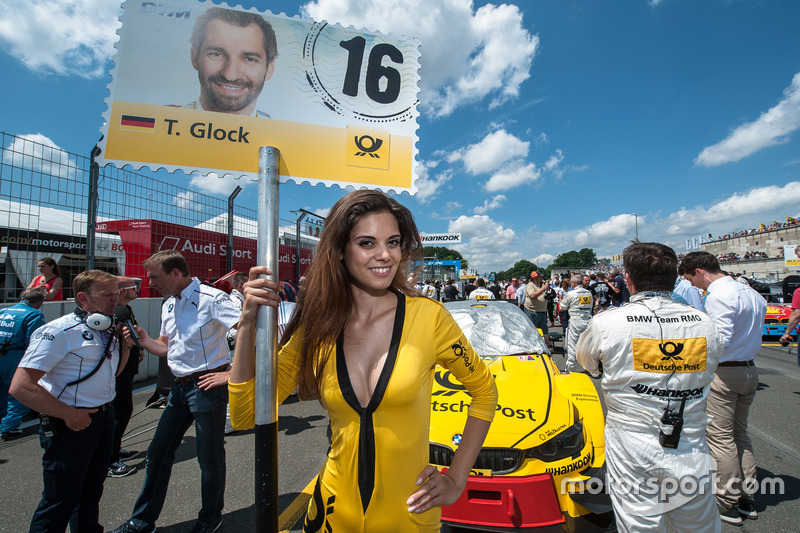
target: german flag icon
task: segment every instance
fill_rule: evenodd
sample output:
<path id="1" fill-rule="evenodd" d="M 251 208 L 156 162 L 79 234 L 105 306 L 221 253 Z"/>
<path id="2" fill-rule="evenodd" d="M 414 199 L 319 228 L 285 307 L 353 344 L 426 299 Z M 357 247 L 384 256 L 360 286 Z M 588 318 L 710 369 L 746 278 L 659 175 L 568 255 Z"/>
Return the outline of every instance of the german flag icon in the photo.
<path id="1" fill-rule="evenodd" d="M 156 119 L 151 117 L 144 117 L 132 115 L 121 115 L 120 128 L 126 130 L 145 132 L 153 133 Z"/>

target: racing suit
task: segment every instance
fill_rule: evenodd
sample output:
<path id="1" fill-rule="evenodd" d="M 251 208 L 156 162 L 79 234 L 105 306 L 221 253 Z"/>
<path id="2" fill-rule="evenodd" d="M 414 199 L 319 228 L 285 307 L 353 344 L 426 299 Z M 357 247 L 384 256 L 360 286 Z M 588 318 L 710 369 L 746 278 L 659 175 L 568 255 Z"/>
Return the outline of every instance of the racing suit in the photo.
<path id="1" fill-rule="evenodd" d="M 702 525 L 704 531 L 721 531 L 721 525 L 715 500 L 711 458 L 705 436 L 707 420 L 706 405 L 710 385 L 723 349 L 722 338 L 708 315 L 672 299 L 669 292 L 637 293 L 623 307 L 611 309 L 593 318 L 577 345 L 578 362 L 591 373 L 598 374 L 600 361 L 603 366 L 602 387 L 608 410 L 605 434 L 608 483 L 619 532 L 695 531 Z M 661 423 L 666 408 L 675 413 L 683 408 L 683 425 L 676 448 L 661 446 L 659 435 L 677 430 L 677 426 Z"/>
<path id="2" fill-rule="evenodd" d="M 591 292 L 586 288 L 579 286 L 565 294 L 561 304 L 562 310 L 567 311 L 570 318 L 567 332 L 566 355 L 566 361 L 565 370 L 568 372 L 579 372 L 583 370 L 576 360 L 576 345 L 581 334 L 586 329 L 589 322 L 592 317 L 593 303 L 593 297 Z"/>

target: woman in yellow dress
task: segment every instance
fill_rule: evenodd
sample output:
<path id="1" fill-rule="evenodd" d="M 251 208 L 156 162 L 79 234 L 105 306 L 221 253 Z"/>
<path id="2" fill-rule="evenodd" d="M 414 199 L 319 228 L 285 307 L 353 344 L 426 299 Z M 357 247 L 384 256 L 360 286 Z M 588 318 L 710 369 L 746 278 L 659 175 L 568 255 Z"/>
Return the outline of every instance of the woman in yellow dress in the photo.
<path id="1" fill-rule="evenodd" d="M 344 196 L 332 208 L 322 233 L 318 251 L 282 341 L 278 359 L 278 401 L 282 401 L 296 386 L 302 399 L 316 398 L 326 407 L 331 421 L 331 447 L 319 476 L 304 526 L 306 532 L 354 533 L 359 532 L 431 532 L 440 530 L 441 505 L 451 505 L 460 497 L 496 410 L 497 391 L 491 374 L 443 305 L 420 295 L 408 281 L 408 262 L 422 260 L 422 246 L 411 212 L 389 196 L 375 191 L 355 191 Z M 279 306 L 279 283 L 257 277 L 271 272 L 264 267 L 254 267 L 244 288 L 245 298 L 229 385 L 231 420 L 236 429 L 254 426 L 255 320 L 259 305 Z M 427 462 L 432 377 L 436 364 L 446 367 L 465 385 L 472 397 L 467 422 L 450 468 L 443 474 Z"/>

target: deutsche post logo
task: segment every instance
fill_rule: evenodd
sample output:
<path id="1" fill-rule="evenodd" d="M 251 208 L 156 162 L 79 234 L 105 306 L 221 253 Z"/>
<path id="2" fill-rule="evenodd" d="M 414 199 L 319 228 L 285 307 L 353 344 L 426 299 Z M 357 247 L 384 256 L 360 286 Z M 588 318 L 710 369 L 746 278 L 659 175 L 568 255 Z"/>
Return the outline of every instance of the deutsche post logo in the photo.
<path id="1" fill-rule="evenodd" d="M 389 157 L 390 135 L 388 131 L 354 126 L 347 126 L 347 133 L 346 162 L 348 166 L 363 167 L 385 170 L 389 170 Z"/>
<path id="2" fill-rule="evenodd" d="M 632 338 L 634 370 L 655 373 L 684 373 L 701 372 L 706 370 L 707 348 L 706 337 L 678 339 L 654 339 Z"/>

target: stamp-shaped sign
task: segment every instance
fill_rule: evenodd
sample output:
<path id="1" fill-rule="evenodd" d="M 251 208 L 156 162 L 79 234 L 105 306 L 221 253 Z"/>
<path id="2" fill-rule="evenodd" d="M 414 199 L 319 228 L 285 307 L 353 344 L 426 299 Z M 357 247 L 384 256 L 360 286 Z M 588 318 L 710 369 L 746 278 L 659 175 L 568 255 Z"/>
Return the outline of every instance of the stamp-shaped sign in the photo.
<path id="1" fill-rule="evenodd" d="M 412 38 L 397 38 L 334 25 L 208 2 L 177 0 L 167 3 L 139 0 L 126 0 L 102 131 L 100 163 L 192 172 L 257 177 L 259 146 L 273 146 L 281 150 L 280 180 L 414 192 L 420 43 Z"/>

